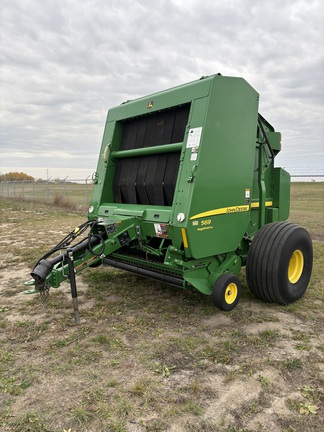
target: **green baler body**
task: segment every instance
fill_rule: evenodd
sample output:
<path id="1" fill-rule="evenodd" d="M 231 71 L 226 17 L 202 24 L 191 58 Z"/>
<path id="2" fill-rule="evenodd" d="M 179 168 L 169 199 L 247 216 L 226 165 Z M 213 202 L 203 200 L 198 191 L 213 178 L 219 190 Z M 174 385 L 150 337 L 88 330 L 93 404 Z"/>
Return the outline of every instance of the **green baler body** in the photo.
<path id="1" fill-rule="evenodd" d="M 289 212 L 290 176 L 283 169 L 274 167 L 274 157 L 280 150 L 280 136 L 267 121 L 258 114 L 259 95 L 244 79 L 213 75 L 188 84 L 132 101 L 111 109 L 108 113 L 97 169 L 94 178 L 94 187 L 88 214 L 89 220 L 100 220 L 107 232 L 107 240 L 102 251 L 107 264 L 152 276 L 169 275 L 167 282 L 177 281 L 185 287 L 194 287 L 207 294 L 211 293 L 214 281 L 225 272 L 237 274 L 245 263 L 247 252 L 252 239 L 257 230 L 266 223 L 288 219 Z"/>

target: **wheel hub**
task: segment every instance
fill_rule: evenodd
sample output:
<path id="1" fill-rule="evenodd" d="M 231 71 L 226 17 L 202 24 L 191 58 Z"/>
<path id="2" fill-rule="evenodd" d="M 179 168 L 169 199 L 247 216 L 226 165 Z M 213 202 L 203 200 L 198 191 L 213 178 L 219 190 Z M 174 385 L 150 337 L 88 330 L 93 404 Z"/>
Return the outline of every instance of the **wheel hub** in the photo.
<path id="1" fill-rule="evenodd" d="M 288 268 L 288 278 L 290 283 L 295 284 L 300 278 L 302 274 L 304 266 L 304 258 L 303 253 L 299 250 L 295 250 L 291 256 Z"/>
<path id="2" fill-rule="evenodd" d="M 230 283 L 227 287 L 225 293 L 225 299 L 228 304 L 233 304 L 236 299 L 238 293 L 238 289 L 236 284 L 234 283 Z"/>

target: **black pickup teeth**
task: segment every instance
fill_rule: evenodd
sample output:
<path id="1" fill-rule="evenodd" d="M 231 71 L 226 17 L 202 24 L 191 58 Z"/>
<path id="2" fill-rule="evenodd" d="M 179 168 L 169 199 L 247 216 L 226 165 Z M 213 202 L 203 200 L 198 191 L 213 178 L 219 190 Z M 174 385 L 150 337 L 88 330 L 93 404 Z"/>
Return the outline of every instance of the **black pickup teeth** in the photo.
<path id="1" fill-rule="evenodd" d="M 116 257 L 119 259 L 115 259 L 117 254 L 104 259 L 104 263 L 109 266 L 130 272 L 162 282 L 164 282 L 175 286 L 182 287 L 184 286 L 184 282 L 183 277 L 175 272 L 170 272 L 163 269 L 154 267 L 153 263 L 147 262 L 135 262 L 131 260 L 128 261 L 126 257 Z"/>
<path id="2" fill-rule="evenodd" d="M 137 259 L 146 262 L 158 264 L 163 264 L 164 260 L 164 257 L 155 255 L 136 249 L 127 248 L 127 250 L 125 249 L 121 249 L 117 251 L 113 254 L 115 257 L 119 257 L 119 259 L 122 259 L 122 257 L 126 257 L 132 259 Z"/>

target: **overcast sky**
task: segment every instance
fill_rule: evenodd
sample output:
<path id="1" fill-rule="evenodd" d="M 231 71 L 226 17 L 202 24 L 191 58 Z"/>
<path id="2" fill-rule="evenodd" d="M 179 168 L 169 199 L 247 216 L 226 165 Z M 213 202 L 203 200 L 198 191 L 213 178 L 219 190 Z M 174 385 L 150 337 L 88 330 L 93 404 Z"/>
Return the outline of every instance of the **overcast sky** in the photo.
<path id="1" fill-rule="evenodd" d="M 318 0 L 107 0 L 0 0 L 1 13 L 0 80 L 1 116 L 0 143 L 1 155 L 0 172 L 22 171 L 38 178 L 55 177 L 85 178 L 95 170 L 108 108 L 126 101 L 219 72 L 223 75 L 243 77 L 260 93 L 260 113 L 283 135 L 282 150 L 275 163 L 293 172 L 324 172 L 324 0 Z"/>

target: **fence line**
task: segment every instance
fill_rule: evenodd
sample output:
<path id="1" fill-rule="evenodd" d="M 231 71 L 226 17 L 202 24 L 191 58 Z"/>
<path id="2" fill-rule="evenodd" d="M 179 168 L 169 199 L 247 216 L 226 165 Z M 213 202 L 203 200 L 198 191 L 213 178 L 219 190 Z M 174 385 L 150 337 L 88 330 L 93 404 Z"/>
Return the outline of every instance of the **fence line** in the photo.
<path id="1" fill-rule="evenodd" d="M 317 175 L 303 174 L 293 174 L 295 175 L 290 175 L 291 179 L 291 182 L 323 182 L 324 180 L 324 175 L 316 174 Z"/>
<path id="2" fill-rule="evenodd" d="M 93 182 L 89 175 L 86 179 L 67 179 L 69 178 L 50 180 L 52 179 L 33 181 L 34 180 L 12 181 L 4 181 L 0 182 L 0 197 L 7 198 L 16 198 L 34 202 L 43 202 L 50 204 L 62 205 L 68 207 L 82 208 L 83 206 L 88 207 L 88 205 L 92 191 Z"/>
<path id="3" fill-rule="evenodd" d="M 0 198 L 7 198 L 20 199 L 36 203 L 43 203 L 52 204 L 70 209 L 75 209 L 84 212 L 88 207 L 93 187 L 92 180 L 90 176 L 84 179 L 65 179 L 30 181 L 0 181 Z M 294 223 L 304 226 L 309 230 L 314 240 L 324 241 L 323 223 L 324 215 L 324 175 L 311 175 L 301 174 L 291 176 L 291 196 L 290 215 L 289 220 Z"/>
<path id="4" fill-rule="evenodd" d="M 42 180 L 4 181 L 0 181 L 0 197 L 15 198 L 19 198 L 36 202 L 54 203 L 55 200 L 64 199 L 70 199 L 75 201 L 76 205 L 83 205 L 88 206 L 88 204 L 92 190 L 93 184 L 91 177 L 89 175 L 87 178 L 81 179 L 68 179 L 68 176 L 64 179 L 46 180 Z M 300 182 L 307 183 L 311 182 L 319 183 L 324 182 L 324 175 L 301 174 L 291 175 L 292 183 Z"/>

